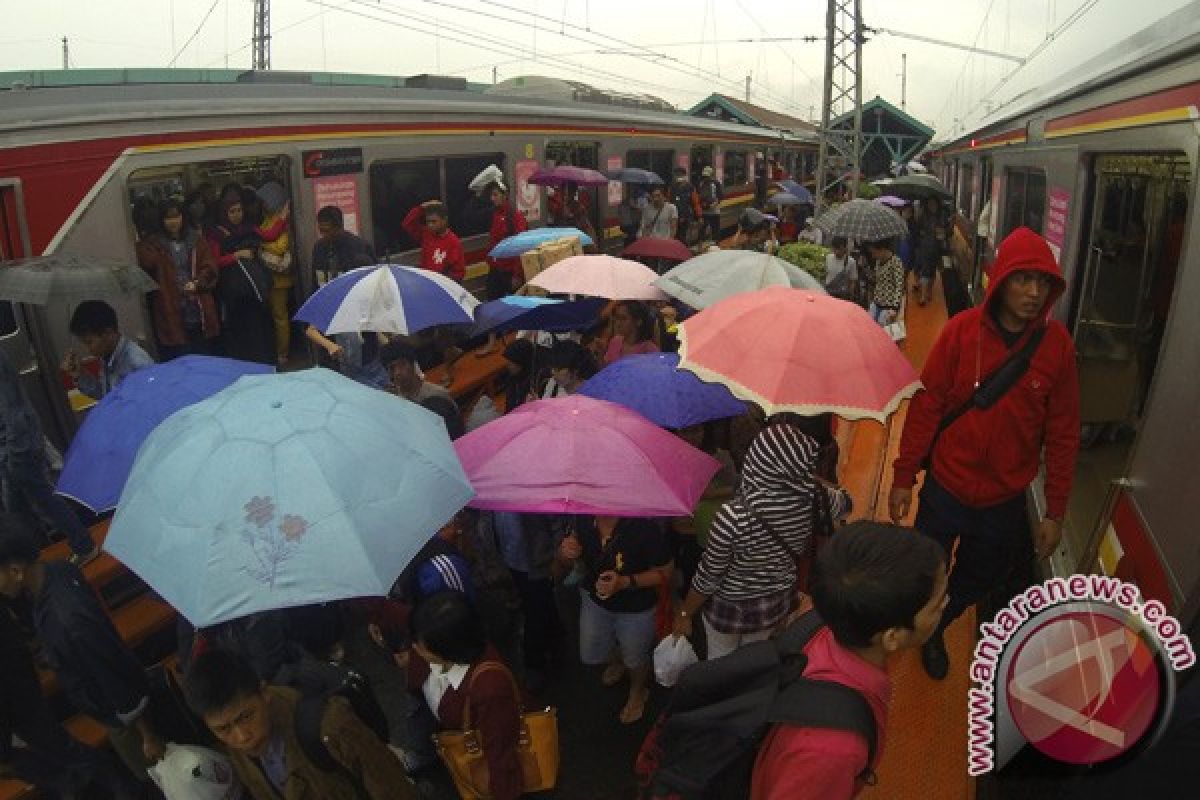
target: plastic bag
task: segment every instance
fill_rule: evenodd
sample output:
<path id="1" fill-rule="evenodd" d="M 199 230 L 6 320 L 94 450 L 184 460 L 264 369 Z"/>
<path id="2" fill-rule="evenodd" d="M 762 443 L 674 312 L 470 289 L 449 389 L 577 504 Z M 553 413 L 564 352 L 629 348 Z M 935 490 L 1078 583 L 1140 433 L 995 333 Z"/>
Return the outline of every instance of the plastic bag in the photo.
<path id="1" fill-rule="evenodd" d="M 148 769 L 149 775 L 168 800 L 239 800 L 246 796 L 228 759 L 223 755 L 207 748 L 198 746 L 167 743 L 164 759 Z"/>
<path id="2" fill-rule="evenodd" d="M 663 639 L 654 650 L 653 656 L 655 676 L 658 683 L 665 687 L 671 687 L 677 682 L 682 671 L 689 666 L 698 662 L 698 658 L 690 641 L 683 636 L 671 635 Z"/>

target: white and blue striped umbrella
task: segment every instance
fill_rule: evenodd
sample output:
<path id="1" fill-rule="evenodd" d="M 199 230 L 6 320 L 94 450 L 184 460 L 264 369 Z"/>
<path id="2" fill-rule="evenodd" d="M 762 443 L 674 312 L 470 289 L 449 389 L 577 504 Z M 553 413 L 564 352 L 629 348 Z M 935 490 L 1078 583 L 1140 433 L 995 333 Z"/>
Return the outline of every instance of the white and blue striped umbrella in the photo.
<path id="1" fill-rule="evenodd" d="M 338 277 L 316 291 L 296 313 L 295 319 L 312 325 L 326 334 L 370 331 L 397 334 L 409 334 L 438 325 L 473 324 L 475 308 L 479 303 L 469 291 L 451 279 L 438 273 L 414 267 L 387 264 L 355 269 Z"/>

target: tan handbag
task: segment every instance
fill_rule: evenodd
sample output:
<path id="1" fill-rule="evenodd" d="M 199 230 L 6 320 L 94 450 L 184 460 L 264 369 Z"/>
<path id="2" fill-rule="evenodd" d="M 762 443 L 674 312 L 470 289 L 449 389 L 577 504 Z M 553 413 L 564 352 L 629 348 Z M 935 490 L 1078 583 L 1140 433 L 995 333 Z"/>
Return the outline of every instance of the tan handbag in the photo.
<path id="1" fill-rule="evenodd" d="M 465 800 L 490 800 L 488 767 L 479 732 L 472 728 L 470 700 L 471 688 L 478 675 L 491 671 L 503 671 L 511 682 L 515 696 L 519 699 L 520 693 L 511 671 L 503 664 L 488 660 L 477 667 L 467 685 L 462 731 L 449 731 L 435 734 L 433 738 L 437 752 L 447 768 L 461 797 Z M 525 792 L 534 792 L 552 789 L 556 785 L 559 762 L 559 745 L 556 712 L 554 708 L 548 707 L 540 712 L 520 712 L 520 729 L 517 752 L 523 775 Z"/>

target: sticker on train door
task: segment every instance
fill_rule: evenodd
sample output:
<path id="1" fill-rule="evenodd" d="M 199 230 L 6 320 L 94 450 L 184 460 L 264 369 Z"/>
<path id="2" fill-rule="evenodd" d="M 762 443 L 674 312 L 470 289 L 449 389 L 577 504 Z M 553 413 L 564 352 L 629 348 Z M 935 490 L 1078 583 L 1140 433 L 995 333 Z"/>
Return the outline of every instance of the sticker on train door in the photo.
<path id="1" fill-rule="evenodd" d="M 343 226 L 345 230 L 356 235 L 360 233 L 358 220 L 360 212 L 357 177 L 351 176 L 325 176 L 312 179 L 314 205 L 318 210 L 327 206 L 335 206 L 343 212 Z"/>
<path id="2" fill-rule="evenodd" d="M 619 181 L 609 181 L 607 189 L 608 206 L 615 207 L 621 204 L 623 196 L 623 184 Z M 607 170 L 611 173 L 623 168 L 622 156 L 618 155 L 612 155 L 607 158 L 606 164 Z"/>
<path id="3" fill-rule="evenodd" d="M 517 210 L 523 214 L 528 222 L 540 221 L 541 195 L 539 185 L 529 183 L 529 179 L 538 169 L 540 164 L 535 160 L 524 160 L 516 163 L 514 167 L 514 181 L 516 192 L 516 202 Z M 528 145 L 527 152 L 532 148 Z"/>

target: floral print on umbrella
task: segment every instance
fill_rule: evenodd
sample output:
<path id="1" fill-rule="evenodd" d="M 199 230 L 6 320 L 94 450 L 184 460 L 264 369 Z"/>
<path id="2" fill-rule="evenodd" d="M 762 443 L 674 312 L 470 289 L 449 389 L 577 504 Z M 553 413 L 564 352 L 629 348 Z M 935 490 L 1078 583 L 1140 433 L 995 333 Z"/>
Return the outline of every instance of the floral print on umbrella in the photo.
<path id="1" fill-rule="evenodd" d="M 241 537 L 249 547 L 255 559 L 254 563 L 245 566 L 244 570 L 253 578 L 273 588 L 281 567 L 295 552 L 308 529 L 308 521 L 301 516 L 286 514 L 276 523 L 276 506 L 271 497 L 254 496 L 244 505 L 245 521 L 254 527 L 243 527 Z"/>

